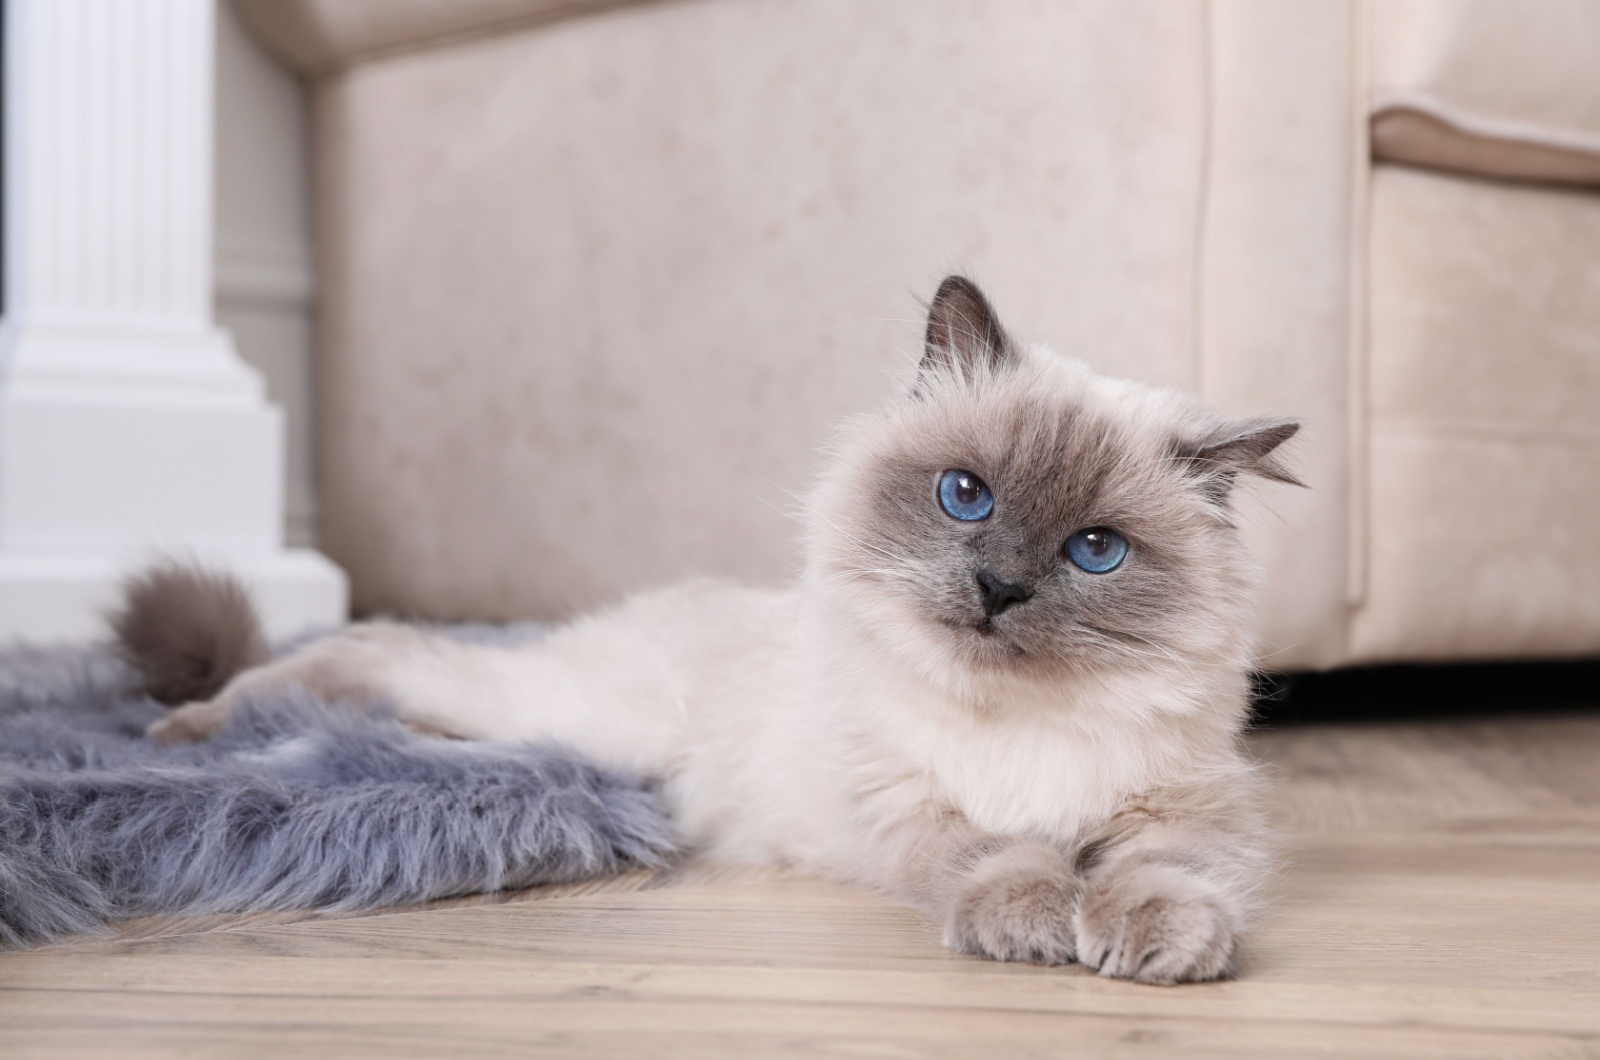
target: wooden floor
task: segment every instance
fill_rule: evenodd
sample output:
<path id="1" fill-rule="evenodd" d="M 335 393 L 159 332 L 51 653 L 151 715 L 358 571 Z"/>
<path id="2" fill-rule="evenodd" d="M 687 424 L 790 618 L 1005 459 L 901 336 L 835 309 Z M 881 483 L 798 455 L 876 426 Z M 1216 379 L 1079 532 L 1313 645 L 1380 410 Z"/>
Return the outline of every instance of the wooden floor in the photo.
<path id="1" fill-rule="evenodd" d="M 342 919 L 272 917 L 210 922 L 139 921 L 113 937 L 0 956 L 0 1056 L 262 1055 L 747 1057 L 774 1056 L 1531 1057 L 1600 1058 L 1600 714 L 1542 719 L 1302 728 L 1258 736 L 1260 754 L 1276 766 L 1294 854 L 1278 906 L 1238 981 L 1165 989 L 1102 980 L 1081 970 L 998 965 L 943 952 L 932 926 L 884 901 L 782 874 L 700 866 L 576 887 Z"/>

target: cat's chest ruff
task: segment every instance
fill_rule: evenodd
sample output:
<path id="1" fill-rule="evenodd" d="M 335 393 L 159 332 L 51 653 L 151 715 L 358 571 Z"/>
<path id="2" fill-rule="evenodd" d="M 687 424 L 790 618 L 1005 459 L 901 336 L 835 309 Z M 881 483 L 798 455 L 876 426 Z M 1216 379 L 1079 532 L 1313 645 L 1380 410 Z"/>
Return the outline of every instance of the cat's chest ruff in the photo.
<path id="1" fill-rule="evenodd" d="M 1110 817 L 1128 796 L 1151 783 L 1155 757 L 1129 733 L 1114 728 L 1072 725 L 1042 713 L 1018 711 L 1002 716 L 979 716 L 967 709 L 931 704 L 905 704 L 898 714 L 892 741 L 908 775 L 920 777 L 928 796 L 959 812 L 978 827 L 998 833 L 1070 841 L 1086 827 Z"/>
<path id="2" fill-rule="evenodd" d="M 1080 737 L 1048 725 L 982 726 L 947 725 L 935 727 L 927 734 L 925 767 L 939 795 L 978 827 L 999 833 L 1067 839 L 1077 834 L 1087 822 L 1108 816 L 1123 796 L 1127 782 Z"/>

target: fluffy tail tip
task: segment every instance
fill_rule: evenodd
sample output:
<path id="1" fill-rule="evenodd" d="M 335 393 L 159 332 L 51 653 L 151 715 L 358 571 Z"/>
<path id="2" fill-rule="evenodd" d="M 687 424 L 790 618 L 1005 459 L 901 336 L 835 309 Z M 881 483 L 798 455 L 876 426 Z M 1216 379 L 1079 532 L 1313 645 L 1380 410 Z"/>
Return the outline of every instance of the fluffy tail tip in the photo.
<path id="1" fill-rule="evenodd" d="M 231 575 L 174 562 L 163 563 L 129 578 L 123 585 L 121 603 L 109 617 L 118 653 L 139 677 L 143 692 L 160 703 L 175 705 L 212 698 L 239 672 L 264 662 L 270 655 L 265 635 L 250 596 L 241 582 Z"/>

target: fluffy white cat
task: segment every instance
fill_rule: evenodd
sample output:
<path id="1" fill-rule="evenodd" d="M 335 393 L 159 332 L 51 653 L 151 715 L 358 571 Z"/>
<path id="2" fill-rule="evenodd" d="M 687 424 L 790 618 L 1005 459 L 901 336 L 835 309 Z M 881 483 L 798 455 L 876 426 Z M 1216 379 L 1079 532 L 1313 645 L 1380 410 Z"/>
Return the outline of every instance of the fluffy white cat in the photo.
<path id="1" fill-rule="evenodd" d="M 243 697 L 292 682 L 330 699 L 391 703 L 412 724 L 467 738 L 558 740 L 602 764 L 658 778 L 685 846 L 716 859 L 780 862 L 896 895 L 941 920 L 949 947 L 1002 960 L 1084 964 L 1106 975 L 1166 984 L 1228 975 L 1272 862 L 1261 779 L 1240 748 L 1248 707 L 1252 570 L 1230 516 L 1230 495 L 1241 473 L 1294 482 L 1274 452 L 1298 427 L 1285 420 L 1226 420 L 1187 395 L 1099 377 L 1080 364 L 1010 340 L 978 287 L 959 275 L 944 281 L 930 305 L 926 353 L 911 395 L 848 425 L 806 506 L 805 573 L 790 589 L 758 590 L 708 580 L 641 594 L 518 648 L 469 645 L 416 627 L 380 621 L 358 626 L 237 676 L 212 698 L 180 707 L 151 730 L 161 740 L 205 738 Z"/>

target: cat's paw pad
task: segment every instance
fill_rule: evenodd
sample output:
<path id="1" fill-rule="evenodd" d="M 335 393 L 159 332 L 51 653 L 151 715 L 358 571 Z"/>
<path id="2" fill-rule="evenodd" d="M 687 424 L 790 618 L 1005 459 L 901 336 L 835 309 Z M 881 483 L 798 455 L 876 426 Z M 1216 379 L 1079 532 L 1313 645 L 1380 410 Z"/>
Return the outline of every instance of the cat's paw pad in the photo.
<path id="1" fill-rule="evenodd" d="M 1075 959 L 1073 917 L 1078 883 L 1063 859 L 1052 851 L 1027 851 L 997 853 L 986 860 L 966 883 L 953 904 L 945 926 L 945 944 L 954 950 L 1002 961 L 1016 961 L 1051 965 L 1069 963 Z"/>
<path id="2" fill-rule="evenodd" d="M 1231 973 L 1237 934 L 1236 918 L 1227 910 L 1225 902 L 1205 885 L 1177 869 L 1117 875 L 1091 888 L 1084 896 L 1076 922 L 1080 961 L 1103 975 L 1157 985 L 1218 979 Z"/>

